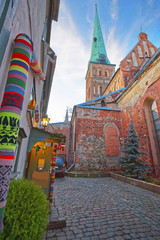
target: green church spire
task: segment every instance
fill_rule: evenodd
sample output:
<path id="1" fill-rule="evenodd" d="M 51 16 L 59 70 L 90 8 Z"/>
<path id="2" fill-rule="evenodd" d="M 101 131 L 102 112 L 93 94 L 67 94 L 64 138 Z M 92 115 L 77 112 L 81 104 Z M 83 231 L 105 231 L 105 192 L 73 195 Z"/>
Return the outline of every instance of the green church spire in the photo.
<path id="1" fill-rule="evenodd" d="M 94 28 L 92 44 L 91 57 L 89 62 L 104 64 L 110 64 L 110 62 L 107 56 L 107 55 L 104 43 L 103 37 L 99 20 L 98 16 L 97 7 L 97 3 L 95 6 L 95 13 Z"/>

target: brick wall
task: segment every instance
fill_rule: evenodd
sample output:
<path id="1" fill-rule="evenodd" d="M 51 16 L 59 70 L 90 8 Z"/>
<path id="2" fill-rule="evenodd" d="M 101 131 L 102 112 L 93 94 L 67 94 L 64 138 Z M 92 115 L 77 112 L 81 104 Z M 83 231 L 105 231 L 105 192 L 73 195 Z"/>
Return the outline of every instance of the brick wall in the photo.
<path id="1" fill-rule="evenodd" d="M 105 136 L 106 130 L 105 130 L 109 123 L 116 126 L 119 132 L 119 138 L 121 134 L 121 115 L 120 111 L 116 111 L 108 110 L 110 111 L 93 109 L 78 108 L 77 106 L 76 111 L 77 111 L 76 128 L 75 132 L 76 136 L 76 159 L 75 170 L 113 170 L 119 167 L 118 161 L 118 157 L 110 153 L 106 156 Z M 117 144 L 118 149 L 114 150 L 117 154 L 119 150 L 119 145 Z M 117 139 L 118 142 L 118 136 Z"/>
<path id="2" fill-rule="evenodd" d="M 157 143 L 157 139 L 153 123 L 150 107 L 155 99 L 157 106 L 160 119 L 160 100 L 159 96 L 160 90 L 160 78 L 158 77 L 160 68 L 160 62 L 155 60 L 155 64 L 146 71 L 141 78 L 138 79 L 133 88 L 130 89 L 119 101 L 118 105 L 122 110 L 122 118 L 123 126 L 122 124 L 123 137 L 126 133 L 126 129 L 128 129 L 128 125 L 130 120 L 131 119 L 135 125 L 136 132 L 140 137 L 140 151 L 146 152 L 145 153 L 142 158 L 142 159 L 151 163 L 154 168 L 157 175 L 160 175 L 160 153 L 159 148 Z"/>

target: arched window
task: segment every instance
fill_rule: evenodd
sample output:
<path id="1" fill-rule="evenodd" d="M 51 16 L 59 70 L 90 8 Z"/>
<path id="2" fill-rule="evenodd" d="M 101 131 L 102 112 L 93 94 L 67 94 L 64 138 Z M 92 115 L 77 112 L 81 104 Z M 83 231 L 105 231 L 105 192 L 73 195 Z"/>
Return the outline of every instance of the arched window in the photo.
<path id="1" fill-rule="evenodd" d="M 144 41 L 143 40 L 143 44 L 146 56 L 149 56 L 147 45 L 148 44 Z"/>
<path id="2" fill-rule="evenodd" d="M 138 66 L 135 52 L 132 52 L 132 58 L 133 64 L 134 66 Z"/>
<path id="3" fill-rule="evenodd" d="M 98 87 L 98 94 L 101 95 L 102 95 L 102 88 L 100 84 Z"/>
<path id="4" fill-rule="evenodd" d="M 155 51 L 153 47 L 151 47 L 152 56 L 154 54 L 155 52 Z"/>
<path id="5" fill-rule="evenodd" d="M 138 50 L 139 57 L 143 57 L 141 47 L 139 46 L 137 46 Z"/>
<path id="6" fill-rule="evenodd" d="M 94 85 L 93 89 L 93 93 L 96 94 L 96 87 Z"/>
<path id="7" fill-rule="evenodd" d="M 151 109 L 152 117 L 154 125 L 157 138 L 157 140 L 160 148 L 160 120 L 157 107 L 156 102 L 157 101 L 153 101 L 153 103 L 151 105 Z"/>
<path id="8" fill-rule="evenodd" d="M 101 70 L 102 69 L 98 68 L 97 73 L 98 76 L 101 76 Z"/>
<path id="9" fill-rule="evenodd" d="M 159 115 L 157 109 L 156 101 L 151 97 L 147 97 L 145 100 L 143 105 L 144 109 L 147 126 L 149 135 L 151 152 L 152 154 L 154 170 L 155 170 L 156 174 L 159 174 L 160 168 L 160 163 L 159 159 L 160 153 L 160 122 Z"/>
<path id="10" fill-rule="evenodd" d="M 93 70 L 93 75 L 96 75 L 96 72 L 94 67 Z"/>
<path id="11" fill-rule="evenodd" d="M 90 100 L 90 87 L 88 90 L 88 95 Z"/>
<path id="12" fill-rule="evenodd" d="M 109 77 L 109 71 L 107 70 L 105 70 L 105 77 Z"/>
<path id="13" fill-rule="evenodd" d="M 110 124 L 106 127 L 105 132 L 105 141 L 106 155 L 109 156 L 119 156 L 119 138 L 118 129 L 112 124 Z"/>

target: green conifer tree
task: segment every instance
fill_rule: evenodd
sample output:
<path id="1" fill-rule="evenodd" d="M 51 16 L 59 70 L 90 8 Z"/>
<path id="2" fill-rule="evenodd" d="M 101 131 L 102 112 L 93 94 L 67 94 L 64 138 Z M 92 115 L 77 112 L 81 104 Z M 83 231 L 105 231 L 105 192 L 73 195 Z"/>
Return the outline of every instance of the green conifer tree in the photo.
<path id="1" fill-rule="evenodd" d="M 121 155 L 120 162 L 121 166 L 124 170 L 124 172 L 125 176 L 137 178 L 146 174 L 149 172 L 151 172 L 151 169 L 148 163 L 149 162 L 142 161 L 140 158 L 141 155 L 145 153 L 144 152 L 140 152 L 139 149 L 139 136 L 136 135 L 134 125 L 130 120 L 129 129 L 127 129 L 128 133 L 124 139 L 124 142 L 122 143 L 121 152 L 122 153 Z"/>

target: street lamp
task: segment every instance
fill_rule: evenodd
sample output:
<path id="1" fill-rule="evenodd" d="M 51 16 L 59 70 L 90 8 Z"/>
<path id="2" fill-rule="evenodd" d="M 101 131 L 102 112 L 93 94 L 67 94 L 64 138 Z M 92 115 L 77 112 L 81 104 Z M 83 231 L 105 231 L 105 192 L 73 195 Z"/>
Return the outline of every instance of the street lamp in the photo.
<path id="1" fill-rule="evenodd" d="M 46 126 L 47 127 L 50 120 L 49 118 L 45 117 L 43 117 L 42 120 L 42 125 L 44 128 L 44 130 Z"/>

